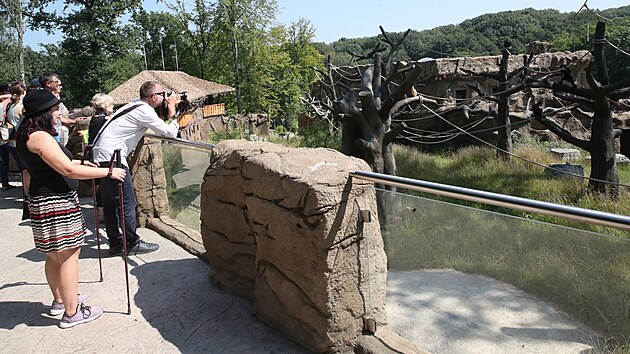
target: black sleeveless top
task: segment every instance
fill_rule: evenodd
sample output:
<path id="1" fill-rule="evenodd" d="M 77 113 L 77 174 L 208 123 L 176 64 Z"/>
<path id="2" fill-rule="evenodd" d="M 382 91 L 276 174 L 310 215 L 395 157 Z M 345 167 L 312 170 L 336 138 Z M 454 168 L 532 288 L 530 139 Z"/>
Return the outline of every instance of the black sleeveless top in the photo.
<path id="1" fill-rule="evenodd" d="M 51 195 L 65 193 L 72 191 L 76 191 L 78 187 L 78 180 L 65 177 L 56 171 L 43 160 L 39 155 L 28 150 L 26 141 L 17 141 L 17 151 L 20 158 L 26 167 L 30 174 L 31 178 L 29 189 L 29 195 L 34 196 Z M 70 151 L 58 143 L 60 147 L 69 160 L 73 159 Z"/>

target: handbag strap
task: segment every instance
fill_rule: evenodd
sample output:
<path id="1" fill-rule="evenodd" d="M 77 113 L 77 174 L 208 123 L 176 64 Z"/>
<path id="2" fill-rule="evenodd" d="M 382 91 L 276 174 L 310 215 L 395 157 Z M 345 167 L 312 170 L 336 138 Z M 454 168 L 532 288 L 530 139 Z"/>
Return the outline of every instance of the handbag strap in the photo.
<path id="1" fill-rule="evenodd" d="M 105 123 L 98 132 L 93 141 L 91 145 L 95 146 L 102 133 L 109 124 L 117 118 L 132 111 L 134 109 L 141 106 L 142 104 L 141 102 L 140 104 L 134 105 L 127 108 L 126 109 L 116 113 L 113 117 L 106 121 Z"/>

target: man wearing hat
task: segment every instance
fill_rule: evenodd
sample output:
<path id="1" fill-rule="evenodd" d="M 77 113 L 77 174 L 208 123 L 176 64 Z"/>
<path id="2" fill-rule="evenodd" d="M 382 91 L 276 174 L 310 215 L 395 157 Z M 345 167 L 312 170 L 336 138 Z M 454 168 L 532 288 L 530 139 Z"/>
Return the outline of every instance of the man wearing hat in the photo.
<path id="1" fill-rule="evenodd" d="M 36 90 L 41 89 L 41 86 L 38 78 L 34 78 L 36 79 L 31 80 L 29 84 L 26 89 L 26 93 L 27 95 Z"/>

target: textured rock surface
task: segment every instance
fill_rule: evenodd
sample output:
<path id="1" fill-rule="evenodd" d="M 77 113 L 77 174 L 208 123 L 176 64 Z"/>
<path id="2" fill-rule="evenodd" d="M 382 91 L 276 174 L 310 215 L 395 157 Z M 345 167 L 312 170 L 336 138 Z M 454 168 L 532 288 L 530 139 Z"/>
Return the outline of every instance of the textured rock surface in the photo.
<path id="1" fill-rule="evenodd" d="M 144 143 L 138 145 L 136 154 L 131 157 L 129 162 L 131 167 L 132 178 L 137 200 L 137 214 L 138 226 L 145 226 L 148 218 L 154 218 L 169 215 L 168 195 L 166 190 L 167 184 L 163 163 L 161 141 L 156 139 L 145 138 Z"/>
<path id="2" fill-rule="evenodd" d="M 375 192 L 371 183 L 349 178 L 349 172 L 369 169 L 365 162 L 328 149 L 292 149 L 268 143 L 256 143 L 241 141 L 224 141 L 217 145 L 212 164 L 206 173 L 202 187 L 202 237 L 212 269 L 213 280 L 228 290 L 253 299 L 256 316 L 287 334 L 296 341 L 315 352 L 351 351 L 357 346 L 363 327 L 363 318 L 367 315 L 376 320 L 379 328 L 386 325 L 385 302 L 386 260 L 376 214 Z M 371 210 L 371 222 L 364 222 L 360 216 L 360 210 Z"/>

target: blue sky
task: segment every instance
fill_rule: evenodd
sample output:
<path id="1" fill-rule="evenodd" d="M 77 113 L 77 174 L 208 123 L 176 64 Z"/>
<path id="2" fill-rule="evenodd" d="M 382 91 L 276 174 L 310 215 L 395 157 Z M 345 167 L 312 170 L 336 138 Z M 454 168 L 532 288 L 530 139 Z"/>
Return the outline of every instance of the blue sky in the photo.
<path id="1" fill-rule="evenodd" d="M 370 0 L 316 0 L 312 1 L 294 0 L 278 0 L 280 11 L 277 22 L 288 24 L 303 18 L 309 19 L 316 29 L 316 40 L 330 43 L 343 37 L 352 38 L 378 35 L 381 24 L 387 32 L 401 32 L 409 28 L 417 30 L 427 29 L 442 25 L 455 24 L 482 14 L 495 12 L 528 8 L 542 9 L 553 8 L 563 12 L 578 11 L 585 0 L 503 0 L 461 1 L 449 0 L 445 1 L 391 0 L 386 1 Z M 25 36 L 25 43 L 37 50 L 40 42 L 46 43 L 59 41 L 62 35 L 48 36 L 42 32 L 34 32 L 28 31 Z M 628 5 L 628 0 L 587 0 L 587 6 L 592 9 L 603 9 Z M 166 7 L 155 0 L 144 0 L 146 10 L 165 11 Z"/>

